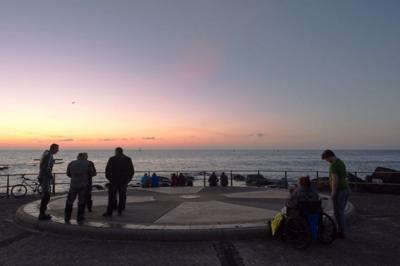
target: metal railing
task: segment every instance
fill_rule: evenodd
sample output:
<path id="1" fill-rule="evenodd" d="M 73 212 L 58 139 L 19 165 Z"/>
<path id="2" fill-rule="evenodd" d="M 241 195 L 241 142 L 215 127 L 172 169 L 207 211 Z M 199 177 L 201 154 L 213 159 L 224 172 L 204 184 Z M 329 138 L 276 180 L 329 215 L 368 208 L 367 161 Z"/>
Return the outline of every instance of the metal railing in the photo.
<path id="1" fill-rule="evenodd" d="M 214 171 L 218 176 L 223 172 L 228 176 L 229 186 L 246 186 L 246 180 L 249 175 L 261 175 L 267 179 L 265 180 L 273 180 L 274 187 L 288 188 L 289 184 L 296 182 L 297 178 L 301 176 L 308 175 L 317 184 L 324 184 L 322 177 L 326 180 L 329 171 L 309 170 L 258 170 L 236 169 L 234 170 L 209 170 L 205 171 L 201 170 L 183 170 L 179 171 L 173 170 L 139 171 L 135 171 L 135 175 L 129 183 L 134 186 L 139 186 L 140 182 L 141 176 L 145 174 L 151 175 L 151 173 L 156 173 L 160 176 L 183 173 L 184 175 L 188 175 L 194 177 L 196 181 L 194 185 L 206 187 L 208 182 L 208 178 Z M 11 190 L 14 185 L 21 184 L 17 180 L 26 177 L 30 177 L 31 180 L 36 180 L 39 173 L 25 173 L 23 174 L 0 174 L 0 196 L 3 198 L 10 198 Z M 57 188 L 69 185 L 69 178 L 59 179 L 60 175 L 66 177 L 66 173 L 53 173 L 53 178 L 51 182 L 51 191 L 54 196 L 58 192 L 65 192 L 68 190 L 57 190 Z M 400 192 L 400 183 L 391 183 L 359 182 L 348 182 L 357 191 L 364 186 L 392 186 L 398 188 Z M 97 172 L 97 176 L 93 178 L 93 184 L 105 184 L 109 182 L 105 177 L 105 172 Z M 356 179 L 362 175 L 373 174 L 373 172 L 357 171 L 349 171 Z M 379 172 L 379 174 L 395 174 L 392 172 Z M 242 180 L 237 180 L 238 175 Z"/>

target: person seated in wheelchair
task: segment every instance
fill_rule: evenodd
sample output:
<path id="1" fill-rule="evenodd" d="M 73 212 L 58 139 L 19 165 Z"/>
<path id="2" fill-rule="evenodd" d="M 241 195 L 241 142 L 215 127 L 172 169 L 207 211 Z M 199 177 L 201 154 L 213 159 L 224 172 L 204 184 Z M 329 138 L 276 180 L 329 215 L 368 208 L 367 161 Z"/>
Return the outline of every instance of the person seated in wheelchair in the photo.
<path id="1" fill-rule="evenodd" d="M 286 213 L 287 217 L 292 217 L 299 216 L 303 214 L 304 209 L 308 209 L 312 212 L 319 211 L 316 209 L 320 208 L 320 199 L 318 194 L 311 186 L 311 181 L 308 175 L 303 177 L 300 177 L 298 181 L 298 185 L 295 189 L 289 190 L 290 194 L 290 197 L 286 204 Z"/>
<path id="2" fill-rule="evenodd" d="M 296 187 L 289 190 L 290 196 L 285 206 L 282 211 L 277 213 L 274 218 L 270 222 L 272 235 L 275 235 L 279 230 L 281 224 L 283 220 L 288 220 L 292 218 L 300 217 L 305 215 L 304 210 L 306 203 L 310 203 L 312 205 L 318 204 L 320 208 L 319 194 L 311 187 L 311 182 L 309 176 L 299 177 L 298 183 Z"/>

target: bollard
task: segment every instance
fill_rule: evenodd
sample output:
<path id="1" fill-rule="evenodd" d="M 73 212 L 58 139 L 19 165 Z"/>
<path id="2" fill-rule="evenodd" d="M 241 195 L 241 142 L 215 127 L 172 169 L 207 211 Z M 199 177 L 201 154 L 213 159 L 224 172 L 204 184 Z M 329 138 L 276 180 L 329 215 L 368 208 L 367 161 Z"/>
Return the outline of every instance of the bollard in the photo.
<path id="1" fill-rule="evenodd" d="M 233 187 L 233 174 L 231 169 L 230 174 L 231 187 Z"/>
<path id="2" fill-rule="evenodd" d="M 204 181 L 204 187 L 206 187 L 206 173 L 204 170 L 204 178 L 203 183 Z"/>

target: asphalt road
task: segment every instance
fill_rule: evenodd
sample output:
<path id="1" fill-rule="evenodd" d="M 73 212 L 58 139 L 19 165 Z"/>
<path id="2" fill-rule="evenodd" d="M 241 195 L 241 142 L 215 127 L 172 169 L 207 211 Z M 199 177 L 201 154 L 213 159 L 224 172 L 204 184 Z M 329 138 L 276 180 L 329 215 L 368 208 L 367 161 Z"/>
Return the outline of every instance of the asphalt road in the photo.
<path id="1" fill-rule="evenodd" d="M 400 265 L 400 211 L 400 195 L 352 194 L 351 199 L 357 210 L 357 218 L 351 227 L 350 237 L 345 240 L 337 240 L 332 245 L 324 246 L 317 243 L 311 245 L 306 251 L 296 251 L 278 239 L 264 239 L 240 241 L 186 242 L 155 242 L 121 241 L 95 240 L 35 231 L 27 231 L 13 222 L 13 217 L 18 206 L 33 199 L 0 199 L 0 265 L 175 265 L 307 265 Z"/>

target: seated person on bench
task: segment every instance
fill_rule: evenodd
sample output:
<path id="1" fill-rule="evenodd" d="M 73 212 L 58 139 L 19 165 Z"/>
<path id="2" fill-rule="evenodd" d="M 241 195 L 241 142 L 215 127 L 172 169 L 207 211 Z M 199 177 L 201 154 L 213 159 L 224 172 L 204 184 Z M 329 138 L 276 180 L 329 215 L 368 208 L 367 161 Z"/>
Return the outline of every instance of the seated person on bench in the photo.
<path id="1" fill-rule="evenodd" d="M 311 187 L 311 182 L 309 176 L 303 176 L 305 177 L 300 177 L 298 181 L 298 187 L 292 191 L 289 199 L 286 205 L 287 209 L 287 215 L 288 217 L 297 216 L 301 214 L 300 211 L 300 203 L 314 202 L 314 203 L 319 201 L 319 196 L 317 192 Z"/>

